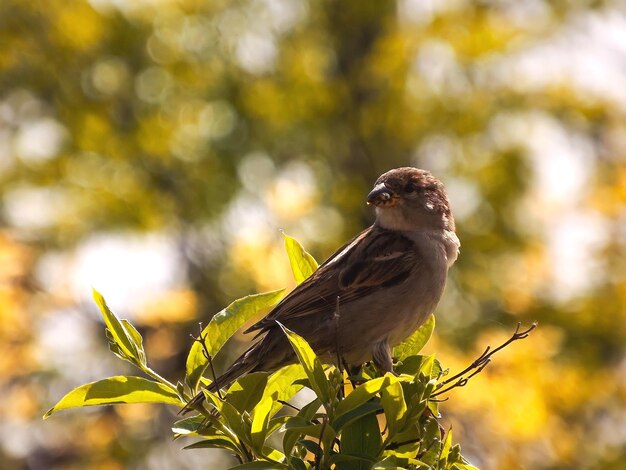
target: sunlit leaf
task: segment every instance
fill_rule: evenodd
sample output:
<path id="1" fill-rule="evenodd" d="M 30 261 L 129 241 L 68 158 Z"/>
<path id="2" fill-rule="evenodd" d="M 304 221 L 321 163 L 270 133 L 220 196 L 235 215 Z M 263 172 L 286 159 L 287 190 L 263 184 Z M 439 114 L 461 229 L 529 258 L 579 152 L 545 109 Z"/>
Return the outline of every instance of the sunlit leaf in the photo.
<path id="1" fill-rule="evenodd" d="M 334 420 L 336 420 L 344 414 L 364 403 L 368 401 L 383 388 L 389 385 L 392 375 L 387 373 L 385 376 L 373 379 L 359 386 L 355 389 L 343 400 L 336 407 Z"/>
<path id="2" fill-rule="evenodd" d="M 455 463 L 452 467 L 456 470 L 479 470 L 479 468 L 467 463 Z"/>
<path id="3" fill-rule="evenodd" d="M 384 409 L 387 423 L 389 436 L 392 436 L 403 427 L 407 411 L 407 406 L 405 401 L 401 382 L 397 381 L 392 381 L 389 385 L 381 390 L 381 403 Z"/>
<path id="4" fill-rule="evenodd" d="M 435 360 L 435 356 L 434 354 L 424 358 L 420 366 L 419 372 L 423 374 L 428 377 L 432 378 L 436 377 L 439 371 L 437 370 Z"/>
<path id="5" fill-rule="evenodd" d="M 452 445 L 452 429 L 450 428 L 445 438 L 441 451 L 439 459 L 439 464 L 440 468 L 445 468 L 447 461 Z"/>
<path id="6" fill-rule="evenodd" d="M 225 400 L 229 402 L 241 413 L 245 411 L 251 411 L 263 396 L 268 379 L 268 373 L 264 372 L 256 372 L 241 377 L 232 384 L 225 395 Z"/>
<path id="7" fill-rule="evenodd" d="M 195 434 L 200 430 L 206 427 L 205 420 L 203 416 L 199 415 L 194 417 L 185 418 L 174 423 L 172 430 L 175 434 L 184 435 Z"/>
<path id="8" fill-rule="evenodd" d="M 398 433 L 391 439 L 386 442 L 387 447 L 392 447 L 392 450 L 385 450 L 386 454 L 398 457 L 411 457 L 416 455 L 420 447 L 422 429 L 421 426 L 413 426 L 408 428 L 408 429 Z"/>
<path id="9" fill-rule="evenodd" d="M 269 416 L 272 406 L 273 399 L 267 396 L 260 400 L 260 401 L 254 408 L 252 416 L 251 433 L 251 441 L 253 449 L 261 452 L 268 432 Z"/>
<path id="10" fill-rule="evenodd" d="M 328 406 L 330 402 L 330 384 L 325 374 L 321 363 L 310 346 L 302 337 L 286 328 L 282 325 L 280 325 L 292 346 L 310 382 L 312 389 L 320 399 L 324 406 Z"/>
<path id="11" fill-rule="evenodd" d="M 44 415 L 44 419 L 48 417 L 55 412 L 65 409 L 77 407 L 131 403 L 160 403 L 184 406 L 178 395 L 167 387 L 151 380 L 139 377 L 125 376 L 115 376 L 80 386 L 67 394 L 52 408 Z"/>
<path id="12" fill-rule="evenodd" d="M 420 326 L 411 336 L 394 348 L 393 354 L 397 359 L 401 361 L 410 356 L 413 356 L 418 354 L 428 342 L 432 335 L 435 327 L 435 317 L 431 314 L 423 325 Z"/>
<path id="13" fill-rule="evenodd" d="M 248 446 L 252 446 L 250 425 L 249 421 L 245 420 L 242 415 L 236 408 L 226 401 L 221 401 L 218 397 L 211 393 L 205 391 L 208 397 L 213 403 L 223 418 L 228 428 L 242 441 Z"/>
<path id="14" fill-rule="evenodd" d="M 141 365 L 147 365 L 146 357 L 143 345 L 143 339 L 141 335 L 131 323 L 125 319 L 121 319 L 121 323 L 129 337 L 131 338 L 137 350 L 137 357 Z"/>
<path id="15" fill-rule="evenodd" d="M 300 363 L 286 366 L 273 373 L 268 379 L 263 395 L 272 397 L 273 401 L 272 408 L 269 415 L 272 416 L 284 406 L 279 401 L 287 401 L 293 397 L 303 386 L 297 383 L 297 381 L 306 377 L 306 373 Z"/>
<path id="16" fill-rule="evenodd" d="M 292 271 L 297 284 L 299 284 L 308 278 L 318 268 L 318 264 L 314 258 L 307 252 L 297 240 L 283 233 L 285 242 L 285 246 L 289 259 Z"/>
<path id="17" fill-rule="evenodd" d="M 211 356 L 215 356 L 226 342 L 245 322 L 265 309 L 274 305 L 283 297 L 284 289 L 275 291 L 252 295 L 237 300 L 215 315 L 204 329 L 201 335 L 204 339 L 207 350 Z M 204 354 L 203 346 L 196 340 L 191 348 L 186 361 L 186 380 L 191 390 L 196 391 L 201 376 L 208 365 L 208 361 Z"/>
<path id="18" fill-rule="evenodd" d="M 93 298 L 100 310 L 112 340 L 119 349 L 120 353 L 119 356 L 128 360 L 135 360 L 137 364 L 142 362 L 138 351 L 139 349 L 133 338 L 132 333 L 130 335 L 122 323 L 113 312 L 109 309 L 103 296 L 97 290 L 93 289 Z"/>

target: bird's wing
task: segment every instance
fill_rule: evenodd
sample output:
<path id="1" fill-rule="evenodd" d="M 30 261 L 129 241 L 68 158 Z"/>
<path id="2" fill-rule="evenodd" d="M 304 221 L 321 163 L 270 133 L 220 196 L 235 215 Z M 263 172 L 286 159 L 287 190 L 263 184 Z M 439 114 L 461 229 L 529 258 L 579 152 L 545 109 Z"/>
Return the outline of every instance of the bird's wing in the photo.
<path id="1" fill-rule="evenodd" d="M 264 318 L 251 327 L 246 332 L 259 330 L 259 334 L 274 326 L 276 321 L 287 323 L 299 318 L 327 314 L 333 311 L 338 301 L 342 304 L 367 296 L 379 289 L 388 288 L 404 281 L 420 262 L 420 257 L 413 242 L 398 232 L 384 229 L 377 226 L 372 226 L 364 231 L 340 249 L 318 268 L 315 273 L 297 287 L 286 297 Z"/>

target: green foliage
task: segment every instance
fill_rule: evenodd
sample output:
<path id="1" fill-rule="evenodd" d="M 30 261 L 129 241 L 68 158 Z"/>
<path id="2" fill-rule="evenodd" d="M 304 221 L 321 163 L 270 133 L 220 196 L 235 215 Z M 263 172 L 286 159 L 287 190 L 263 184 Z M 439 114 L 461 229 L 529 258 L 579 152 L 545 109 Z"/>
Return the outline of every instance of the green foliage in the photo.
<path id="1" fill-rule="evenodd" d="M 291 267 L 295 280 L 299 284 L 309 277 L 318 267 L 318 263 L 302 246 L 297 240 L 283 233 L 285 244 L 285 248 L 288 254 Z"/>
<path id="2" fill-rule="evenodd" d="M 403 362 L 398 365 L 398 376 L 388 373 L 381 376 L 369 364 L 358 378 L 348 377 L 344 371 L 333 365 L 324 365 L 306 341 L 300 336 L 281 325 L 299 361 L 273 373 L 257 372 L 239 378 L 226 390 L 216 393 L 205 390 L 206 404 L 197 415 L 179 420 L 172 428 L 176 437 L 198 437 L 187 449 L 221 448 L 232 452 L 240 462 L 236 469 L 295 469 L 334 468 L 338 470 L 361 470 L 398 468 L 463 470 L 473 468 L 461 457 L 459 445 L 453 445 L 451 430 L 443 437 L 433 396 L 444 374 L 434 356 L 423 356 L 418 354 L 433 333 L 434 321 L 432 317 L 396 350 Z M 195 393 L 211 356 L 217 354 L 234 332 L 257 313 L 275 304 L 281 298 L 283 290 L 245 297 L 234 302 L 215 316 L 193 344 L 187 360 L 185 384 L 173 385 L 148 367 L 141 336 L 126 320 L 120 320 L 108 307 L 101 294 L 94 290 L 94 297 L 103 315 L 112 352 L 131 363 L 152 378 L 118 376 L 83 385 L 70 392 L 45 414 L 44 419 L 59 410 L 76 407 L 129 403 L 162 403 L 183 407 Z M 301 281 L 310 275 L 317 264 L 295 239 L 286 237 L 286 247 L 296 279 Z M 304 386 L 315 392 L 315 398 L 296 412 L 283 404 Z M 282 440 L 268 439 L 275 433 L 282 433 Z"/>
<path id="3" fill-rule="evenodd" d="M 248 296 L 237 300 L 215 315 L 201 333 L 202 342 L 195 342 L 189 352 L 186 363 L 186 381 L 191 390 L 195 392 L 201 377 L 208 364 L 208 355 L 213 356 L 219 352 L 228 339 L 248 320 L 264 310 L 276 304 L 283 297 L 284 289 Z"/>

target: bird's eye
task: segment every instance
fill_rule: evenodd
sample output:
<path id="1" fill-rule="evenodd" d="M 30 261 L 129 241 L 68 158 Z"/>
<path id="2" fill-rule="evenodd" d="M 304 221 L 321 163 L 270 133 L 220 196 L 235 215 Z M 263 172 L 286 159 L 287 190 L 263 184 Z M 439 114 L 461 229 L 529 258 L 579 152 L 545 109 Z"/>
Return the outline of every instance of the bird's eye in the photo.
<path id="1" fill-rule="evenodd" d="M 405 186 L 404 191 L 407 193 L 412 193 L 417 191 L 418 190 L 418 186 L 416 184 L 412 183 L 409 183 Z"/>

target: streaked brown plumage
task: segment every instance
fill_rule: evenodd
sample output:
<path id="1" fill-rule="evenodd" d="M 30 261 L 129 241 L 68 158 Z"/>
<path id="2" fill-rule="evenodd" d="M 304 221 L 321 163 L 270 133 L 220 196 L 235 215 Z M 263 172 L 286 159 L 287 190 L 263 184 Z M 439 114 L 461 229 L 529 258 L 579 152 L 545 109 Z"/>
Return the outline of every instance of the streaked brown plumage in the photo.
<path id="1" fill-rule="evenodd" d="M 256 371 L 273 371 L 296 360 L 294 352 L 276 321 L 303 336 L 325 361 L 334 362 L 338 354 L 350 364 L 359 365 L 372 359 L 381 371 L 392 370 L 391 348 L 406 338 L 421 325 L 438 304 L 444 289 L 448 269 L 457 259 L 459 244 L 450 207 L 442 184 L 427 171 L 409 167 L 388 171 L 379 177 L 366 201 L 376 207 L 376 221 L 326 260 L 315 273 L 292 291 L 264 318 L 247 330 L 265 336 L 250 347 L 210 388 L 223 387 L 244 374 Z M 204 398 L 200 393 L 188 406 L 193 407 Z"/>

